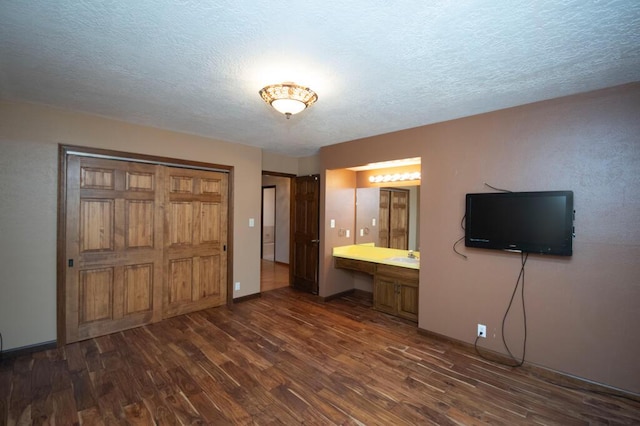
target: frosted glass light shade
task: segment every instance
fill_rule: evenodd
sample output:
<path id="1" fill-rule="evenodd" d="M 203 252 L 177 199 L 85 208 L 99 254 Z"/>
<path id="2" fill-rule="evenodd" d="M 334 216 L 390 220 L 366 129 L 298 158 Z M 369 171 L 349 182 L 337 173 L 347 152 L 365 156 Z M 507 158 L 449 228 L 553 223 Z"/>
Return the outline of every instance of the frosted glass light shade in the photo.
<path id="1" fill-rule="evenodd" d="M 283 114 L 296 114 L 302 111 L 306 108 L 306 105 L 302 102 L 298 100 L 292 99 L 277 99 L 271 102 L 271 106 L 279 112 Z"/>

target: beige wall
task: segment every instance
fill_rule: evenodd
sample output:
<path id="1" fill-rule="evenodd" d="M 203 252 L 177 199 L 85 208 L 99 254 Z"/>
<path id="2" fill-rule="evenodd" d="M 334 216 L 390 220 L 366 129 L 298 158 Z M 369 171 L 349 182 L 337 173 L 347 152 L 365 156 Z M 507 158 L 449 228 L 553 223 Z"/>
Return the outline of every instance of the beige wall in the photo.
<path id="1" fill-rule="evenodd" d="M 526 360 L 531 363 L 640 394 L 640 333 L 635 329 L 640 322 L 640 143 L 640 84 L 636 83 L 581 95 L 552 100 L 327 147 L 320 151 L 321 167 L 328 180 L 337 174 L 336 169 L 372 162 L 417 156 L 422 158 L 420 233 L 421 266 L 419 327 L 469 343 L 475 341 L 476 323 L 487 324 L 488 338 L 480 341 L 481 346 L 504 353 L 500 335 L 500 325 L 520 270 L 520 255 L 491 250 L 459 248 L 470 257 L 466 260 L 452 252 L 452 243 L 464 234 L 460 227 L 466 193 L 488 191 L 483 182 L 513 190 L 573 190 L 575 195 L 576 233 L 573 257 L 548 257 L 532 254 L 527 262 L 525 292 L 528 327 Z M 321 224 L 322 245 L 320 294 L 325 296 L 347 287 L 346 278 L 341 275 L 340 287 L 336 288 L 330 254 L 334 239 L 325 219 Z M 522 327 L 520 303 L 516 303 L 509 318 L 506 335 L 515 355 L 521 355 Z M 323 205 L 335 207 L 334 198 L 341 198 L 346 186 L 334 181 L 322 189 Z"/>
<path id="2" fill-rule="evenodd" d="M 4 134 L 7 127 L 6 116 L 3 108 L 0 112 L 0 206 L 0 331 L 3 337 L 3 350 L 56 340 L 56 214 L 57 192 L 57 145 L 16 139 L 5 139 Z"/>
<path id="3" fill-rule="evenodd" d="M 314 155 L 312 156 L 298 158 L 298 176 L 302 176 L 309 175 L 319 174 L 321 169 L 320 164 L 319 155 Z"/>
<path id="4" fill-rule="evenodd" d="M 262 164 L 262 171 L 276 171 L 280 173 L 286 173 L 300 176 L 318 174 L 320 170 L 319 163 L 319 159 L 318 155 L 296 158 L 270 152 L 266 151 L 263 151 Z"/>
<path id="5" fill-rule="evenodd" d="M 262 156 L 262 171 L 277 171 L 280 173 L 286 173 L 294 175 L 298 175 L 299 163 L 297 158 L 290 157 L 279 154 L 263 151 Z"/>
<path id="6" fill-rule="evenodd" d="M 235 252 L 233 270 L 233 280 L 241 283 L 241 290 L 233 293 L 235 298 L 259 292 L 260 227 L 262 151 L 257 148 L 125 123 L 113 120 L 25 103 L 1 102 L 0 110 L 0 232 L 0 328 L 4 341 L 4 350 L 55 340 L 56 260 L 56 213 L 58 144 L 77 145 L 220 164 L 234 167 L 233 235 Z M 249 218 L 255 218 L 256 226 L 249 228 Z"/>
<path id="7" fill-rule="evenodd" d="M 334 269 L 331 254 L 331 247 L 355 244 L 355 214 L 356 172 L 347 170 L 326 170 L 320 180 L 321 194 L 326 193 L 332 195 L 321 201 L 320 218 L 320 250 L 319 269 L 320 273 L 319 284 L 319 295 L 323 297 L 340 293 L 353 288 L 352 274 L 344 270 Z M 330 227 L 331 220 L 335 220 L 335 228 Z M 328 255 L 323 254 L 323 248 L 328 251 Z M 346 235 L 347 229 L 351 235 Z"/>
<path id="8" fill-rule="evenodd" d="M 379 246 L 379 233 L 380 193 L 380 189 L 376 187 L 370 187 L 366 188 L 358 187 L 356 190 L 356 201 L 355 244 L 372 244 Z"/>

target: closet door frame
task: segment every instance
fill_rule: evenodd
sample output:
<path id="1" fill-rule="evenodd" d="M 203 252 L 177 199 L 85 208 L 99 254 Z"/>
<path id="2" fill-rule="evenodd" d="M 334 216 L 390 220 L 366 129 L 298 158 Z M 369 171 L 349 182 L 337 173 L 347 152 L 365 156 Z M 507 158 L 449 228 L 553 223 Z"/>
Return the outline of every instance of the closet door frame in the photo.
<path id="1" fill-rule="evenodd" d="M 56 264 L 57 306 L 56 310 L 57 322 L 57 346 L 65 345 L 67 341 L 66 328 L 67 321 L 66 302 L 66 285 L 68 265 L 66 257 L 67 221 L 67 163 L 70 155 L 127 161 L 134 163 L 142 163 L 175 167 L 223 172 L 228 174 L 227 242 L 226 283 L 227 290 L 226 305 L 230 307 L 233 303 L 233 182 L 234 167 L 224 165 L 164 157 L 87 147 L 60 144 L 58 151 L 58 194 L 57 217 L 57 253 Z"/>

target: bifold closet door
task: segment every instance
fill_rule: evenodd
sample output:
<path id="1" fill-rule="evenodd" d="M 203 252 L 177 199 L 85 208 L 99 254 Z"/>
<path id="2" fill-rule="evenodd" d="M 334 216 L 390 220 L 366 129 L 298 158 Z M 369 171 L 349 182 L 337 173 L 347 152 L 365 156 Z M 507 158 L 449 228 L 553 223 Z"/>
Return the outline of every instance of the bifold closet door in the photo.
<path id="1" fill-rule="evenodd" d="M 68 343 L 114 332 L 160 320 L 162 311 L 163 231 L 161 170 L 160 166 L 84 157 L 70 155 L 67 162 L 66 179 L 66 237 L 65 241 L 66 267 L 64 296 L 65 340 Z"/>
<path id="2" fill-rule="evenodd" d="M 228 174 L 218 172 L 173 168 L 166 168 L 165 188 L 164 267 L 165 282 L 163 293 L 163 318 L 225 304 L 227 296 L 227 246 Z"/>

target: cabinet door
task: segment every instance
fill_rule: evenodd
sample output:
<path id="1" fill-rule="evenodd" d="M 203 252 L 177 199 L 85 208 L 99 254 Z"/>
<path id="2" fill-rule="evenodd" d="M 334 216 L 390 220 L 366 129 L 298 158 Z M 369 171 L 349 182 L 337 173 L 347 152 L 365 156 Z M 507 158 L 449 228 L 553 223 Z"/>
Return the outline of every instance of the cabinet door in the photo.
<path id="1" fill-rule="evenodd" d="M 396 296 L 396 285 L 394 280 L 382 276 L 376 275 L 374 282 L 374 293 L 373 297 L 374 309 L 396 315 L 397 310 Z"/>
<path id="2" fill-rule="evenodd" d="M 416 321 L 418 320 L 418 285 L 399 283 L 398 285 L 399 291 L 397 303 L 398 303 L 397 310 L 398 316 L 411 320 Z"/>

